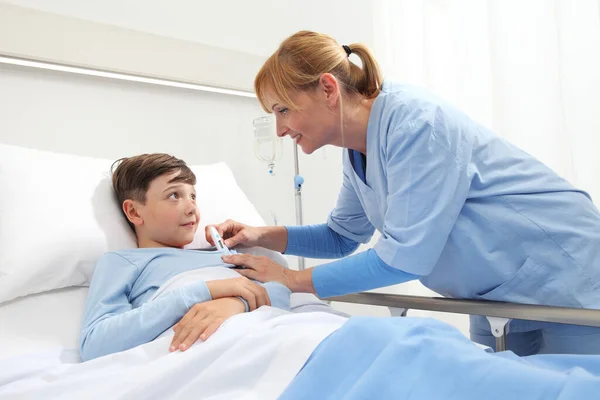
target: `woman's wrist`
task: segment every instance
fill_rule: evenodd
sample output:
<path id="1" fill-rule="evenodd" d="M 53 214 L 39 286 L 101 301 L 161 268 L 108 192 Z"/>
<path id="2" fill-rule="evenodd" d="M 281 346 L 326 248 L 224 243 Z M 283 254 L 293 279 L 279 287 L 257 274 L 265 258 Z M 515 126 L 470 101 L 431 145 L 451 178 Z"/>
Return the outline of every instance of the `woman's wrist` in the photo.
<path id="1" fill-rule="evenodd" d="M 289 270 L 285 270 L 286 278 L 286 286 L 294 293 L 310 293 L 315 294 L 316 292 L 313 285 L 312 278 L 312 268 L 301 271 Z"/>
<path id="2" fill-rule="evenodd" d="M 267 226 L 263 227 L 259 227 L 259 246 L 279 252 L 284 253 L 287 247 L 287 229 L 282 226 Z"/>

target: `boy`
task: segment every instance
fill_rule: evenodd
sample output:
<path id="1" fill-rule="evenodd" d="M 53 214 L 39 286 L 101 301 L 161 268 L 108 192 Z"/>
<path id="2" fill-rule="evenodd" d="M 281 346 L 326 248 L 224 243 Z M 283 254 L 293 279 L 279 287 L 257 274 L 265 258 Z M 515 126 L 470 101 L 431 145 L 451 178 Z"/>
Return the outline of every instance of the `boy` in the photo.
<path id="1" fill-rule="evenodd" d="M 136 234 L 138 248 L 106 253 L 97 263 L 89 291 L 80 342 L 80 353 L 83 361 L 132 348 L 151 341 L 173 326 L 175 333 L 170 349 L 184 351 L 199 339 L 206 340 L 228 317 L 266 305 L 289 310 L 290 290 L 278 283 L 257 284 L 243 277 L 189 283 L 154 299 L 160 286 L 179 274 L 205 267 L 227 266 L 221 259 L 222 251 L 201 252 L 182 248 L 192 242 L 200 219 L 195 190 L 196 177 L 185 162 L 167 154 L 145 154 L 118 160 L 113 165 L 112 184 L 128 222 Z"/>

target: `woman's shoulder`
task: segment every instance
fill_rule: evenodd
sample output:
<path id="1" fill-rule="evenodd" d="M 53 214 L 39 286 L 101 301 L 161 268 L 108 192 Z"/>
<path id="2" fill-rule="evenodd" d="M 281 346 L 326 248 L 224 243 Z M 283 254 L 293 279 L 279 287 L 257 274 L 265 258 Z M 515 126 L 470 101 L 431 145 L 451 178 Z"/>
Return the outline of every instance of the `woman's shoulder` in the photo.
<path id="1" fill-rule="evenodd" d="M 436 117 L 442 108 L 442 101 L 425 89 L 410 85 L 402 84 L 391 81 L 385 81 L 383 86 L 373 105 L 371 112 L 371 119 L 370 123 L 373 129 L 376 129 L 383 140 L 389 135 L 399 131 L 406 135 L 411 132 L 417 132 L 422 131 L 423 127 L 434 124 Z"/>
<path id="2" fill-rule="evenodd" d="M 379 103 L 376 112 L 390 127 L 395 127 L 405 132 L 411 130 L 420 131 L 425 125 L 451 127 L 455 128 L 478 125 L 475 121 L 471 120 L 465 113 L 432 92 L 424 88 L 390 81 L 384 82 Z"/>

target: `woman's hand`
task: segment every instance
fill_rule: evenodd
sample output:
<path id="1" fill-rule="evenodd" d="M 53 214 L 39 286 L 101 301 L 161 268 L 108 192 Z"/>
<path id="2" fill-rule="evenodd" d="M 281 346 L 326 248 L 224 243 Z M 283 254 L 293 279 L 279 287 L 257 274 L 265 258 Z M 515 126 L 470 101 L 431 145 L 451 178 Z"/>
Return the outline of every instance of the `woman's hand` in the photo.
<path id="1" fill-rule="evenodd" d="M 255 246 L 259 246 L 260 236 L 260 232 L 259 228 L 246 225 L 229 219 L 221 224 L 212 225 L 224 240 L 225 247 L 232 248 L 238 245 L 241 245 L 249 247 Z M 209 231 L 209 225 L 205 229 L 205 233 L 206 239 L 211 245 L 215 246 Z"/>
<path id="2" fill-rule="evenodd" d="M 232 255 L 221 256 L 224 262 L 245 267 L 247 269 L 240 269 L 236 271 L 248 278 L 263 282 L 269 282 L 273 281 L 278 282 L 286 286 L 293 291 L 294 283 L 294 271 L 289 270 L 265 256 L 256 256 L 248 254 L 236 254 Z"/>
<path id="3" fill-rule="evenodd" d="M 258 246 L 284 253 L 287 247 L 288 234 L 286 228 L 282 226 L 267 226 L 257 227 L 249 226 L 232 220 L 228 220 L 220 224 L 212 225 L 223 239 L 226 247 L 232 248 L 238 245 L 249 247 Z M 214 246 L 209 230 L 210 225 L 205 228 L 205 236 L 207 241 Z"/>
<path id="4" fill-rule="evenodd" d="M 178 350 L 185 351 L 191 347 L 198 339 L 205 341 L 218 329 L 225 320 L 234 315 L 245 312 L 245 306 L 242 301 L 236 298 L 230 297 L 195 304 L 173 328 L 175 332 L 169 350 L 171 352 Z"/>
<path id="5" fill-rule="evenodd" d="M 263 286 L 251 281 L 245 277 L 240 277 L 238 278 L 234 278 L 219 280 L 208 281 L 206 284 L 210 292 L 213 299 L 218 299 L 228 297 L 241 297 L 247 301 L 250 312 L 264 305 L 270 306 L 271 304 L 267 291 Z"/>

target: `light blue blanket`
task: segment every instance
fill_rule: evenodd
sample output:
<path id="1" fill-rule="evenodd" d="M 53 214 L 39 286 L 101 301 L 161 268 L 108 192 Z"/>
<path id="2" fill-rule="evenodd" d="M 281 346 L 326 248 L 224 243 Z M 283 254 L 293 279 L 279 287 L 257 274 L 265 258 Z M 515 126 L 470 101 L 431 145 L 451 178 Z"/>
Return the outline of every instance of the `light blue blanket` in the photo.
<path id="1" fill-rule="evenodd" d="M 443 399 L 477 400 L 550 399 L 600 399 L 600 356 L 542 355 L 520 358 L 511 352 L 493 353 L 487 352 L 476 346 L 453 327 L 433 319 L 409 318 L 378 318 L 354 317 L 329 337 L 318 347 L 302 370 L 279 399 Z"/>

